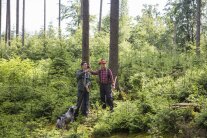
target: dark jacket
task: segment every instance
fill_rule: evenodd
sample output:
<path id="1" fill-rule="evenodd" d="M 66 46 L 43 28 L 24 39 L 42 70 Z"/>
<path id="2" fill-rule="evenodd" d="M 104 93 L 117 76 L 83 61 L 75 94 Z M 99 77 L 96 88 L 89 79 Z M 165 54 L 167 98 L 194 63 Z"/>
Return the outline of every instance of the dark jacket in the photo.
<path id="1" fill-rule="evenodd" d="M 85 85 L 88 83 L 90 83 L 90 73 L 86 73 L 82 70 L 78 70 L 76 74 L 77 81 L 78 85 L 78 90 L 84 91 L 85 89 Z"/>

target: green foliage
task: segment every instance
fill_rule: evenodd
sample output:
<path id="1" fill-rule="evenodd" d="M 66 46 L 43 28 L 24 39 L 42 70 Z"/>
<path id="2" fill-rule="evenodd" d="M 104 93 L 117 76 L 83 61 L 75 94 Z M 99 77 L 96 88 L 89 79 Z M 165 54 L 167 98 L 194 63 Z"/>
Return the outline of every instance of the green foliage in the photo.
<path id="1" fill-rule="evenodd" d="M 101 30 L 107 33 L 109 33 L 110 27 L 110 18 L 109 14 L 105 16 L 102 20 L 102 25 Z"/>
<path id="2" fill-rule="evenodd" d="M 131 24 L 130 26 L 131 19 L 128 14 L 128 1 L 126 0 L 121 0 L 120 12 L 119 29 L 119 42 L 121 43 L 125 41 L 129 41 L 128 40 L 130 36 Z"/>
<path id="3" fill-rule="evenodd" d="M 180 125 L 184 125 L 189 122 L 193 120 L 194 118 L 194 114 L 192 110 L 190 109 L 180 109 L 176 110 L 168 109 L 163 109 L 165 110 L 161 111 L 156 115 L 155 120 L 156 120 L 155 123 L 159 130 L 163 133 L 178 133 L 181 128 L 180 129 Z"/>
<path id="4" fill-rule="evenodd" d="M 80 0 L 76 0 L 74 1 L 68 1 L 68 5 L 67 3 L 68 6 L 64 5 L 60 5 L 62 6 L 61 10 L 62 16 L 61 18 L 62 20 L 67 19 L 68 21 L 67 28 L 68 32 L 71 32 L 69 33 L 74 34 L 80 25 L 81 21 L 81 2 Z"/>
<path id="5" fill-rule="evenodd" d="M 182 7 L 182 9 L 178 9 L 179 3 L 170 6 L 175 8 L 168 11 L 171 16 L 168 18 L 164 18 L 158 13 L 156 5 L 145 5 L 142 11 L 143 15 L 136 20 L 134 24 L 130 24 L 131 19 L 128 15 L 127 6 L 127 1 L 123 0 L 121 6 L 119 52 L 119 69 L 118 80 L 121 91 L 114 91 L 115 111 L 110 114 L 108 110 L 102 110 L 99 101 L 99 89 L 97 77 L 92 77 L 92 89 L 90 93 L 90 113 L 88 118 L 81 118 L 74 122 L 69 124 L 69 131 L 55 130 L 54 125 L 57 117 L 66 112 L 69 106 L 76 104 L 77 96 L 77 88 L 75 73 L 80 67 L 81 59 L 82 31 L 79 25 L 79 6 L 78 1 L 70 2 L 69 7 L 63 7 L 64 18 L 74 18 L 70 28 L 70 37 L 63 36 L 59 40 L 56 29 L 50 25 L 45 39 L 42 31 L 32 36 L 26 35 L 25 47 L 21 47 L 21 43 L 20 39 L 10 41 L 12 42 L 10 48 L 1 42 L 0 79 L 0 137 L 92 137 L 109 136 L 114 133 L 118 132 L 133 133 L 147 133 L 157 135 L 164 133 L 184 134 L 184 130 L 192 128 L 205 129 L 207 128 L 205 108 L 207 104 L 206 96 L 207 92 L 207 85 L 206 46 L 206 42 L 205 33 L 201 38 L 201 54 L 199 60 L 194 53 L 195 47 L 193 43 L 188 43 L 189 36 L 185 35 L 187 31 L 185 27 L 187 24 L 180 24 L 182 20 L 189 17 L 194 12 L 193 7 Z M 102 32 L 95 32 L 90 39 L 90 63 L 93 70 L 99 69 L 98 61 L 102 58 L 109 59 L 109 27 L 110 17 L 106 16 L 103 20 Z M 197 103 L 199 112 L 194 112 L 193 108 L 179 109 L 172 109 L 172 104 L 180 102 Z M 178 48 L 173 43 L 173 25 L 172 18 L 175 18 L 178 24 L 177 38 L 177 42 L 181 47 L 186 46 L 186 52 Z M 190 18 L 189 22 L 192 28 L 193 22 Z M 184 16 L 184 12 L 190 12 Z M 182 4 L 189 1 L 185 0 Z M 172 10 L 176 13 L 174 16 Z"/>
<path id="6" fill-rule="evenodd" d="M 102 58 L 107 59 L 109 55 L 108 53 L 109 45 L 109 34 L 104 32 L 99 32 L 101 33 L 96 34 L 94 39 L 92 40 L 91 45 L 92 48 L 90 50 L 91 60 L 91 64 L 94 64 L 95 67 L 98 67 L 95 65 L 99 65 L 97 64 L 100 59 Z"/>
<path id="7" fill-rule="evenodd" d="M 109 124 L 104 124 L 106 123 L 103 124 L 100 123 L 96 124 L 94 128 L 93 135 L 97 137 L 100 136 L 110 136 L 111 128 Z"/>
<path id="8" fill-rule="evenodd" d="M 115 112 L 111 113 L 111 114 L 104 112 L 98 123 L 97 122 L 94 128 L 94 132 L 93 134 L 97 136 L 97 135 L 106 136 L 111 134 L 109 133 L 120 132 L 135 133 L 142 132 L 147 132 L 147 131 L 150 127 L 151 122 L 152 124 L 153 119 L 153 115 L 151 111 L 151 105 L 148 104 L 143 102 L 135 102 L 125 101 L 127 102 L 117 103 L 117 107 L 115 108 Z"/>
<path id="9" fill-rule="evenodd" d="M 196 117 L 196 125 L 198 125 L 198 127 L 205 129 L 207 128 L 207 114 L 206 110 L 205 110 L 201 112 L 201 114 Z"/>
<path id="10" fill-rule="evenodd" d="M 167 9 L 166 14 L 167 18 L 169 18 L 170 22 L 174 24 L 174 28 L 177 28 L 175 29 L 174 30 L 174 35 L 176 43 L 180 48 L 184 49 L 187 47 L 188 43 L 194 43 L 195 37 L 194 33 L 196 21 L 195 19 L 196 11 L 196 2 L 191 0 L 185 0 L 181 1 L 176 0 L 172 1 L 168 1 L 168 3 L 166 9 Z"/>
<path id="11" fill-rule="evenodd" d="M 134 49 L 138 49 L 146 45 L 150 45 L 159 48 L 166 46 L 165 43 L 170 43 L 165 41 L 163 37 L 165 37 L 166 39 L 165 33 L 166 29 L 164 26 L 164 22 L 162 18 L 158 15 L 156 7 L 157 6 L 147 5 L 146 4 L 145 9 L 143 9 L 143 15 L 137 22 L 137 23 L 132 29 L 129 40 L 131 42 Z M 138 38 L 140 39 L 137 39 Z"/>
<path id="12" fill-rule="evenodd" d="M 124 40 L 120 45 L 120 66 L 119 81 L 122 92 L 121 93 L 125 102 L 115 100 L 116 106 L 113 114 L 98 108 L 97 112 L 101 111 L 100 115 L 91 119 L 91 129 L 89 130 L 82 127 L 85 126 L 84 121 L 79 120 L 75 124 L 71 124 L 70 130 L 74 129 L 72 132 L 63 134 L 67 137 L 80 137 L 92 135 L 97 136 L 108 136 L 113 133 L 123 131 L 129 133 L 147 132 L 152 134 L 167 133 L 179 133 L 183 124 L 190 123 L 194 120 L 194 113 L 191 109 L 181 110 L 172 110 L 169 108 L 173 103 L 182 102 L 191 102 L 206 105 L 205 94 L 206 96 L 206 78 L 207 70 L 206 65 L 201 65 L 200 62 L 205 61 L 205 56 L 202 56 L 199 62 L 193 53 L 182 53 L 161 47 L 156 47 L 144 42 L 142 47 L 134 48 L 135 42 L 131 43 Z M 0 96 L 1 105 L 0 112 L 2 115 L 2 130 L 3 135 L 12 137 L 22 135 L 26 137 L 37 136 L 41 137 L 46 136 L 50 136 L 59 137 L 62 132 L 51 129 L 48 130 L 46 126 L 50 124 L 54 124 L 57 117 L 66 112 L 67 108 L 76 103 L 76 83 L 75 74 L 76 70 L 80 68 L 81 54 L 81 32 L 79 29 L 75 34 L 68 39 L 63 39 L 61 42 L 51 36 L 46 39 L 46 44 L 44 48 L 38 48 L 43 46 L 43 39 L 34 36 L 28 39 L 27 43 L 28 47 L 23 50 L 20 55 L 18 47 L 8 48 L 8 55 L 2 53 L 3 57 L 0 61 L 0 85 L 1 89 Z M 91 40 L 91 62 L 93 70 L 99 67 L 97 63 L 100 58 L 108 58 L 109 33 L 102 32 L 95 35 Z M 97 76 L 92 79 L 93 86 L 90 95 L 90 99 L 92 115 L 95 115 L 99 97 L 98 86 L 96 82 Z M 198 118 L 197 125 L 205 129 L 204 121 L 206 117 L 202 117 L 203 111 Z M 13 117 L 13 123 L 5 116 Z M 115 98 L 120 98 L 117 91 Z M 11 126 L 13 129 L 6 129 Z M 205 108 L 201 106 L 201 111 Z M 2 51 L 6 52 L 3 47 Z"/>

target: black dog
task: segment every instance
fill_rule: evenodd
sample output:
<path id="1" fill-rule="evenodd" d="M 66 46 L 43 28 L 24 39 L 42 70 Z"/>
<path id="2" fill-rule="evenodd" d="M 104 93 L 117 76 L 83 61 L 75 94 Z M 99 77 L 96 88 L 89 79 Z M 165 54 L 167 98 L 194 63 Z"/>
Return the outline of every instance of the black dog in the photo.
<path id="1" fill-rule="evenodd" d="M 69 123 L 74 121 L 75 115 L 75 113 L 76 107 L 74 106 L 71 107 L 69 107 L 68 111 L 64 114 L 59 117 L 58 118 L 56 122 L 56 127 L 60 129 L 62 129 L 66 128 L 66 130 Z"/>

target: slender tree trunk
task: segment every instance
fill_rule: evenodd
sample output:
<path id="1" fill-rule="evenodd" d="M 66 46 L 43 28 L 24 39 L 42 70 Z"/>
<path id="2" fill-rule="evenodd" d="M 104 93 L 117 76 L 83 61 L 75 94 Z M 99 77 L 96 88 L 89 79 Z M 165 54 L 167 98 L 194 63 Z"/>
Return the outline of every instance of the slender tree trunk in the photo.
<path id="1" fill-rule="evenodd" d="M 174 24 L 174 28 L 173 32 L 174 30 L 173 37 L 173 42 L 176 47 L 177 43 L 177 25 L 175 20 Z"/>
<path id="2" fill-rule="evenodd" d="M 6 27 L 5 32 L 5 42 L 7 45 L 8 37 L 8 24 L 7 26 L 8 22 L 8 13 L 6 8 L 6 20 L 5 29 Z"/>
<path id="3" fill-rule="evenodd" d="M 59 0 L 59 12 L 58 25 L 59 34 L 59 38 L 61 38 L 61 0 Z"/>
<path id="4" fill-rule="evenodd" d="M 186 18 L 187 22 L 187 41 L 190 42 L 191 40 L 191 34 L 190 33 L 191 31 L 189 18 L 188 17 Z"/>
<path id="5" fill-rule="evenodd" d="M 10 17 L 10 0 L 7 0 L 7 6 L 6 19 L 6 33 L 5 37 L 6 43 L 7 44 L 10 46 L 11 32 L 11 24 L 10 20 L 11 22 Z"/>
<path id="6" fill-rule="evenodd" d="M 25 0 L 23 0 L 23 11 L 22 24 L 22 45 L 24 48 L 25 43 L 24 39 L 25 41 Z"/>
<path id="7" fill-rule="evenodd" d="M 114 77 L 118 75 L 118 67 L 119 69 L 118 60 L 118 46 L 119 30 L 119 0 L 111 0 L 110 17 L 110 41 L 109 58 L 109 68 L 112 70 L 113 74 Z M 117 87 L 118 89 L 118 86 Z"/>
<path id="8" fill-rule="evenodd" d="M 201 0 L 197 0 L 197 14 L 196 18 L 197 16 L 196 21 L 197 21 L 196 30 L 196 52 L 197 56 L 200 56 L 200 30 L 201 20 L 200 22 L 201 18 Z"/>
<path id="9" fill-rule="evenodd" d="M 19 35 L 19 0 L 16 0 L 16 37 L 20 36 Z"/>
<path id="10" fill-rule="evenodd" d="M 103 0 L 100 0 L 100 7 L 99 20 L 98 31 L 100 32 L 101 31 L 101 27 L 102 17 L 102 6 Z"/>
<path id="11" fill-rule="evenodd" d="M 44 49 L 46 46 L 46 0 L 44 0 Z"/>
<path id="12" fill-rule="evenodd" d="M 0 43 L 1 45 L 1 40 L 2 34 L 1 33 L 2 21 L 1 22 L 2 16 L 2 0 L 0 0 Z"/>
<path id="13" fill-rule="evenodd" d="M 82 60 L 88 62 L 89 64 L 89 0 L 83 0 L 82 2 L 83 6 L 82 4 L 83 10 L 83 17 L 82 32 Z"/>
<path id="14" fill-rule="evenodd" d="M 81 5 L 80 6 L 80 13 L 78 21 L 78 29 L 80 25 L 83 20 L 83 0 L 80 0 Z"/>
<path id="15" fill-rule="evenodd" d="M 81 11 L 80 15 L 81 13 L 80 18 L 81 22 L 83 19 L 83 14 L 84 10 L 83 7 L 84 9 L 83 5 L 83 1 L 85 0 L 80 0 L 81 2 Z"/>
<path id="16" fill-rule="evenodd" d="M 194 23 L 191 28 L 192 28 L 191 31 L 192 31 L 191 34 L 191 40 L 194 46 Z"/>
<path id="17" fill-rule="evenodd" d="M 11 5 L 10 7 L 11 3 L 10 5 L 10 0 L 8 0 L 8 44 L 10 47 L 11 43 Z"/>
<path id="18" fill-rule="evenodd" d="M 44 37 L 46 33 L 46 0 L 44 0 Z"/>
<path id="19" fill-rule="evenodd" d="M 196 22 L 196 15 L 195 14 L 197 13 L 193 12 L 193 19 L 192 17 L 193 20 L 191 26 L 192 29 L 190 30 L 192 31 L 191 34 L 191 40 L 194 46 L 195 42 L 195 38 L 194 29 Z M 196 1 L 192 0 L 191 5 L 193 8 L 195 4 L 195 2 Z"/>

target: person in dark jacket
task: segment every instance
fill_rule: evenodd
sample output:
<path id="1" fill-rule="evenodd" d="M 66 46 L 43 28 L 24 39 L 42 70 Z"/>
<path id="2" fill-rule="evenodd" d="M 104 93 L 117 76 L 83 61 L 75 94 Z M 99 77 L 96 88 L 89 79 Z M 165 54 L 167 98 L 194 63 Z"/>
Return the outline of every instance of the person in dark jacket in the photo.
<path id="1" fill-rule="evenodd" d="M 76 108 L 75 116 L 77 116 L 80 108 L 81 108 L 81 111 L 82 115 L 87 116 L 89 111 L 89 88 L 88 88 L 90 85 L 90 74 L 89 70 L 90 70 L 88 65 L 87 62 L 83 61 L 81 64 L 81 68 L 83 69 L 77 71 L 76 75 L 78 86 L 77 105 L 76 103 L 77 110 Z"/>
<path id="2" fill-rule="evenodd" d="M 109 105 L 110 109 L 110 111 L 113 111 L 113 107 L 114 107 L 113 103 L 112 90 L 112 86 L 113 88 L 115 87 L 112 71 L 108 68 L 106 66 L 106 61 L 104 59 L 101 59 L 100 63 L 99 61 L 99 64 L 101 67 L 102 68 L 96 71 L 91 71 L 91 74 L 94 75 L 98 75 L 99 77 L 100 93 L 101 102 L 103 103 L 102 106 L 103 109 L 105 109 L 107 104 Z"/>

